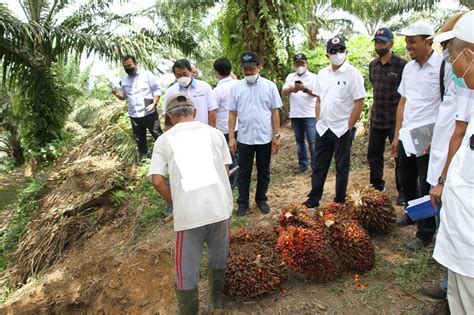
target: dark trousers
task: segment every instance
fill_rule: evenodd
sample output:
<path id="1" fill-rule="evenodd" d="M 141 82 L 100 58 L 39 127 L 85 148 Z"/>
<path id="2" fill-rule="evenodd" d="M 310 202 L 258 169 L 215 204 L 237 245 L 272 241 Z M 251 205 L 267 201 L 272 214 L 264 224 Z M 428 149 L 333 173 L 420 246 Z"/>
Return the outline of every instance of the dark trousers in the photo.
<path id="1" fill-rule="evenodd" d="M 232 162 L 233 163 L 229 166 L 229 170 L 231 170 L 238 165 L 239 157 L 239 152 L 238 147 L 236 151 L 233 155 L 231 152 Z M 237 172 L 230 176 L 229 179 L 232 187 L 234 187 L 237 185 L 238 171 Z M 228 134 L 224 134 L 227 144 L 229 143 L 229 134 L 227 133 Z M 237 139 L 238 131 L 235 131 L 235 139 Z"/>
<path id="2" fill-rule="evenodd" d="M 405 196 L 405 205 L 409 201 L 429 194 L 430 186 L 426 181 L 429 161 L 429 154 L 418 157 L 414 156 L 407 157 L 402 143 L 400 140 L 399 145 L 398 160 L 399 158 L 399 171 L 402 188 Z M 416 237 L 427 243 L 431 241 L 436 231 L 436 219 L 434 217 L 418 221 L 418 227 Z"/>
<path id="3" fill-rule="evenodd" d="M 239 207 L 249 207 L 249 197 L 250 183 L 252 172 L 254 157 L 256 158 L 257 176 L 257 185 L 255 199 L 256 203 L 267 201 L 267 197 L 266 195 L 270 179 L 270 165 L 272 149 L 272 142 L 261 145 L 249 145 L 238 142 L 239 158 L 238 164 L 239 166 L 238 187 L 239 195 L 237 201 Z"/>
<path id="4" fill-rule="evenodd" d="M 159 118 L 157 111 L 155 109 L 155 112 L 150 114 L 143 117 L 136 118 L 134 117 L 130 117 L 133 131 L 135 139 L 137 143 L 140 159 L 146 156 L 148 152 L 146 134 L 147 129 L 155 140 L 164 132 L 161 130 Z"/>
<path id="5" fill-rule="evenodd" d="M 306 167 L 313 164 L 315 152 L 316 126 L 316 122 L 315 118 L 307 117 L 309 118 L 291 118 L 291 125 L 294 132 L 296 142 L 297 154 L 299 166 Z M 305 137 L 309 147 L 310 159 L 311 159 L 308 163 L 308 157 L 305 139 Z"/>
<path id="6" fill-rule="evenodd" d="M 394 136 L 394 128 L 385 129 L 371 128 L 370 129 L 369 141 L 368 146 L 367 159 L 369 164 L 370 170 L 370 182 L 373 187 L 379 191 L 383 191 L 385 187 L 385 181 L 383 180 L 384 166 L 384 156 L 386 140 L 388 138 L 390 143 L 392 143 Z M 396 188 L 399 193 L 401 190 L 401 186 L 398 171 L 399 166 L 398 159 L 395 159 L 395 172 Z"/>
<path id="7" fill-rule="evenodd" d="M 316 133 L 315 154 L 311 184 L 312 182 L 312 189 L 308 196 L 309 197 L 308 202 L 313 205 L 318 206 L 323 194 L 324 186 L 333 155 L 334 155 L 336 166 L 336 195 L 333 201 L 344 204 L 348 182 L 350 166 L 350 152 L 355 129 L 348 131 L 339 138 L 329 129 L 322 136 Z"/>

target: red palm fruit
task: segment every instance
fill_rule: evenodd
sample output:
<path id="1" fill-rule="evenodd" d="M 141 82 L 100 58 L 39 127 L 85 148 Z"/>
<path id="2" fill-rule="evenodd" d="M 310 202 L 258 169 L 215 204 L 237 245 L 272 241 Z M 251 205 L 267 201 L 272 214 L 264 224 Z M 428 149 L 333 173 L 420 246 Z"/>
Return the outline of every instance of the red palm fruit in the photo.
<path id="1" fill-rule="evenodd" d="M 251 299 L 263 296 L 271 292 L 280 287 L 283 279 L 283 268 L 281 268 L 281 262 L 279 257 L 273 253 L 273 249 L 257 242 L 231 242 L 230 254 L 227 263 L 226 276 L 224 289 L 224 293 L 231 298 L 244 300 Z"/>
<path id="2" fill-rule="evenodd" d="M 356 219 L 368 232 L 383 234 L 390 232 L 394 227 L 396 216 L 394 208 L 390 200 L 386 194 L 371 187 L 362 187 L 357 185 L 352 192 L 347 196 L 345 206 L 346 206 L 346 210 L 352 218 Z"/>
<path id="3" fill-rule="evenodd" d="M 311 229 L 319 233 L 322 232 L 323 227 L 321 223 L 314 219 L 312 211 L 309 211 L 305 206 L 299 205 L 293 205 L 289 207 L 284 209 L 283 209 L 278 219 L 278 227 L 285 229 L 289 226 L 301 227 Z"/>
<path id="4" fill-rule="evenodd" d="M 345 210 L 344 205 L 335 202 L 331 202 L 327 204 L 319 207 L 315 211 L 313 218 L 324 224 L 331 224 L 336 221 L 344 220 L 349 218 Z"/>
<path id="5" fill-rule="evenodd" d="M 331 245 L 335 250 L 345 267 L 350 270 L 358 272 L 365 272 L 370 270 L 373 268 L 375 260 L 375 250 L 371 238 L 360 224 L 354 220 L 349 220 L 347 221 L 337 222 L 330 226 L 329 230 L 330 232 Z"/>
<path id="6" fill-rule="evenodd" d="M 306 278 L 318 281 L 328 281 L 337 278 L 343 269 L 334 251 L 329 244 L 323 233 L 318 234 L 313 230 L 299 227 L 289 226 L 286 230 L 282 230 L 277 241 L 277 251 L 281 252 L 283 262 L 292 270 L 302 273 Z"/>
<path id="7" fill-rule="evenodd" d="M 276 241 L 278 234 L 276 228 L 270 226 L 266 227 L 246 228 L 240 228 L 232 232 L 230 236 L 230 240 L 231 246 L 234 244 L 240 244 L 256 242 L 267 246 L 271 248 L 275 248 Z"/>

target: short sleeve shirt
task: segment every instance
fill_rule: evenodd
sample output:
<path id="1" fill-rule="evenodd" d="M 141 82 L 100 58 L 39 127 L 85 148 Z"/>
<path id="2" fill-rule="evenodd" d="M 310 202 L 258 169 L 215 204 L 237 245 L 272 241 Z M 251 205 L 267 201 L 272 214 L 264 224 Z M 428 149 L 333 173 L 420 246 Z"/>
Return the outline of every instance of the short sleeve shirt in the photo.
<path id="1" fill-rule="evenodd" d="M 149 71 L 139 68 L 134 75 L 128 75 L 121 80 L 121 89 L 127 100 L 128 106 L 128 113 L 130 117 L 139 118 L 155 112 L 156 110 L 150 112 L 146 112 L 146 106 L 145 99 L 153 100 L 154 96 L 161 96 L 161 89 L 156 76 Z"/>
<path id="2" fill-rule="evenodd" d="M 259 76 L 256 82 L 252 84 L 247 83 L 245 79 L 241 80 L 235 85 L 232 88 L 229 96 L 228 107 L 230 111 L 237 112 L 237 116 L 239 128 L 237 139 L 238 142 L 249 145 L 266 144 L 272 141 L 273 135 L 272 114 L 272 110 L 281 108 L 283 104 L 278 90 L 276 84 L 260 76 Z"/>
<path id="3" fill-rule="evenodd" d="M 231 89 L 235 84 L 239 82 L 238 80 L 234 80 L 230 76 L 219 81 L 216 86 L 213 90 L 213 94 L 215 101 L 218 106 L 216 124 L 216 128 L 225 134 L 229 133 L 228 125 L 229 111 L 227 107 L 228 97 Z M 235 129 L 237 131 L 237 124 Z"/>
<path id="4" fill-rule="evenodd" d="M 313 93 L 319 96 L 321 101 L 320 110 L 320 118 L 316 125 L 317 132 L 321 137 L 329 128 L 339 138 L 348 131 L 348 122 L 355 105 L 354 101 L 365 97 L 366 93 L 363 76 L 357 69 L 346 61 L 343 65 L 334 72 L 331 66 L 322 69 L 318 74 L 316 82 L 316 87 Z"/>
<path id="5" fill-rule="evenodd" d="M 177 83 L 174 84 L 167 90 L 164 101 L 166 102 L 169 97 L 177 93 L 183 93 L 189 96 L 191 96 L 193 104 L 196 109 L 196 115 L 195 120 L 208 124 L 208 112 L 211 111 L 216 110 L 218 107 L 212 94 L 212 87 L 207 83 L 203 81 L 199 80 L 193 78 L 190 85 L 186 88 L 182 87 Z"/>
<path id="6" fill-rule="evenodd" d="M 316 98 L 302 91 L 297 91 L 299 92 L 289 94 L 289 99 L 290 109 L 289 118 L 315 118 L 315 112 Z M 315 88 L 317 75 L 311 72 L 307 71 L 300 76 L 296 73 L 290 73 L 287 77 L 283 89 L 285 89 L 295 85 L 295 81 L 302 81 L 305 87 L 307 87 L 314 91 Z"/>
<path id="7" fill-rule="evenodd" d="M 169 173 L 171 194 L 173 203 L 174 227 L 174 231 L 179 231 L 191 229 L 228 219 L 231 215 L 233 206 L 233 197 L 225 166 L 231 164 L 232 161 L 225 138 L 221 132 L 201 122 L 194 121 L 188 122 L 178 123 L 156 140 L 153 151 L 150 168 L 148 174 L 150 176 L 156 174 L 164 176 Z M 205 133 L 206 137 L 210 138 L 210 142 L 212 146 L 212 164 L 216 171 L 218 180 L 214 184 L 189 191 L 185 190 L 182 183 L 182 169 L 178 166 L 177 157 L 171 143 L 172 140 L 175 136 L 190 133 Z M 192 157 L 196 154 L 191 148 L 186 153 L 186 148 L 180 152 L 181 156 L 188 156 Z"/>
<path id="8" fill-rule="evenodd" d="M 369 65 L 369 75 L 370 81 L 373 87 L 373 103 L 371 111 L 371 127 L 379 129 L 388 129 L 395 128 L 397 107 L 400 99 L 400 95 L 397 91 L 399 85 L 401 81 L 403 70 L 407 62 L 407 61 L 393 54 L 391 58 L 386 64 L 382 64 L 380 57 L 371 61 Z"/>
<path id="9" fill-rule="evenodd" d="M 402 80 L 398 89 L 399 94 L 407 99 L 406 100 L 403 117 L 402 128 L 409 127 L 413 125 L 433 123 L 437 118 L 439 106 L 441 102 L 439 77 L 440 75 L 440 68 L 442 61 L 442 57 L 438 54 L 433 52 L 427 62 L 422 66 L 415 60 L 408 62 L 403 71 Z"/>

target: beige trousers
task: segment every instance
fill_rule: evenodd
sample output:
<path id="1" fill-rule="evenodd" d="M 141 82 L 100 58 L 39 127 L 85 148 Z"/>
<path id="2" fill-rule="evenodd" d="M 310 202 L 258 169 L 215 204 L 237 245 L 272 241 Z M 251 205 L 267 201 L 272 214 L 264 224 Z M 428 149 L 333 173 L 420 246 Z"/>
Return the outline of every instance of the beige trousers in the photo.
<path id="1" fill-rule="evenodd" d="M 452 315 L 469 315 L 474 314 L 474 278 L 466 276 L 461 275 L 456 273 L 451 270 L 448 270 L 448 285 L 447 296 L 449 304 L 450 311 Z"/>

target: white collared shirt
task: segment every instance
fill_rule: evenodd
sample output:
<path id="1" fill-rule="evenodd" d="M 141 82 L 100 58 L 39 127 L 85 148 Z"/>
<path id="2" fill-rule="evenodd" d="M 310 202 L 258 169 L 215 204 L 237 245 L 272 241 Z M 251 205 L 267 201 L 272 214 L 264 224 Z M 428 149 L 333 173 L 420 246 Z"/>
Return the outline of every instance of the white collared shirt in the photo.
<path id="1" fill-rule="evenodd" d="M 226 140 L 221 132 L 201 122 L 193 121 L 179 123 L 159 137 L 155 142 L 148 175 L 158 174 L 164 176 L 169 174 L 171 192 L 173 204 L 174 226 L 175 231 L 188 230 L 228 219 L 232 215 L 233 203 L 233 197 L 225 165 L 230 165 L 232 161 Z M 206 150 L 210 158 L 201 161 L 209 171 L 205 175 L 201 174 L 203 170 L 193 171 L 192 166 L 197 168 L 204 166 L 196 162 L 195 157 Z M 183 143 L 177 148 L 172 145 L 180 143 L 176 139 L 183 139 L 188 137 L 193 142 L 189 144 Z M 195 187 L 191 189 L 186 189 L 186 179 L 191 180 Z M 214 173 L 214 181 L 208 181 L 209 173 Z"/>
<path id="2" fill-rule="evenodd" d="M 216 86 L 213 90 L 213 95 L 218 107 L 217 114 L 217 119 L 216 128 L 224 134 L 229 134 L 228 122 L 229 116 L 229 111 L 227 107 L 228 96 L 232 87 L 240 81 L 232 79 L 230 76 L 219 81 Z M 238 129 L 236 124 L 235 130 Z"/>
<path id="3" fill-rule="evenodd" d="M 155 96 L 161 96 L 161 89 L 156 76 L 149 71 L 142 69 L 139 67 L 137 71 L 134 75 L 126 75 L 121 81 L 121 89 L 127 100 L 128 106 L 128 113 L 130 117 L 139 118 L 155 112 L 156 111 L 146 112 L 146 108 L 145 99 L 153 100 Z"/>
<path id="4" fill-rule="evenodd" d="M 249 145 L 257 145 L 270 143 L 273 138 L 272 110 L 280 108 L 283 106 L 279 92 L 275 83 L 260 76 L 254 84 L 248 84 L 244 78 L 233 86 L 230 93 L 227 107 L 230 111 L 237 112 L 237 116 L 239 127 L 239 131 L 237 137 L 238 142 Z"/>
<path id="5" fill-rule="evenodd" d="M 319 96 L 321 100 L 320 111 L 320 118 L 316 125 L 317 132 L 321 137 L 329 128 L 339 138 L 348 131 L 348 122 L 355 105 L 354 101 L 364 98 L 367 94 L 364 85 L 364 80 L 362 74 L 346 60 L 343 65 L 334 72 L 331 66 L 321 69 L 317 76 L 315 89 L 313 93 Z"/>
<path id="6" fill-rule="evenodd" d="M 442 103 L 440 105 L 436 122 L 434 128 L 430 151 L 429 163 L 426 181 L 433 186 L 437 185 L 439 176 L 440 176 L 446 162 L 448 153 L 450 139 L 455 128 L 455 120 L 468 122 L 469 118 L 469 114 L 465 115 L 470 111 L 470 104 L 474 102 L 474 90 L 457 87 L 452 80 L 450 73 L 451 65 L 446 63 L 444 81 L 445 87 L 445 91 Z M 457 111 L 465 112 L 462 116 L 458 114 L 456 118 Z"/>
<path id="7" fill-rule="evenodd" d="M 177 83 L 176 83 L 169 87 L 165 95 L 164 99 L 165 105 L 168 98 L 172 95 L 178 93 L 182 93 L 187 95 L 191 97 L 193 104 L 196 109 L 196 114 L 195 121 L 199 121 L 208 124 L 208 114 L 209 112 L 217 109 L 218 107 L 216 103 L 212 94 L 212 87 L 206 82 L 193 78 L 190 85 L 186 88 L 182 87 Z"/>
<path id="8" fill-rule="evenodd" d="M 432 123 L 436 121 L 441 100 L 440 91 L 440 68 L 443 58 L 438 54 L 434 52 L 422 67 L 416 60 L 410 61 L 404 68 L 401 82 L 399 86 L 398 91 L 401 96 L 406 98 L 406 102 L 403 115 L 402 128 L 408 128 L 414 125 L 422 125 Z"/>
<path id="9" fill-rule="evenodd" d="M 301 91 L 297 91 L 299 92 L 289 94 L 289 99 L 290 109 L 289 118 L 315 118 L 315 113 L 316 97 L 310 95 Z M 307 70 L 305 73 L 300 76 L 296 73 L 290 73 L 287 77 L 283 89 L 291 87 L 295 85 L 295 81 L 301 81 L 304 85 L 306 87 L 312 90 L 316 89 L 315 88 L 317 75 Z"/>

